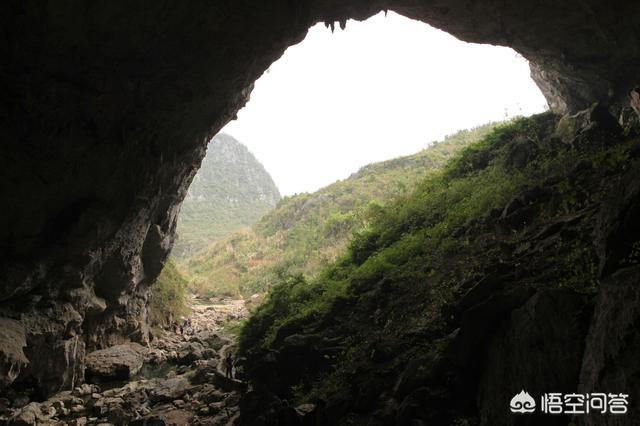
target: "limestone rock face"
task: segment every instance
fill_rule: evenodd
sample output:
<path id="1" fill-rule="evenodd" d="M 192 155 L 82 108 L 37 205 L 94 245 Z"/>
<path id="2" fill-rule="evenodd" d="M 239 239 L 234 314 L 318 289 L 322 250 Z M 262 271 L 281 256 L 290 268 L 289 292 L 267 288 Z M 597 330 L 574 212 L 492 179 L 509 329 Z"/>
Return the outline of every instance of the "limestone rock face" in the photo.
<path id="1" fill-rule="evenodd" d="M 585 355 L 582 365 L 579 391 L 584 393 L 601 392 L 618 394 L 624 392 L 632 398 L 640 394 L 640 384 L 636 378 L 640 375 L 640 365 L 637 360 L 637 355 L 640 348 L 640 338 L 637 332 L 637 325 L 640 321 L 640 267 L 624 269 L 613 275 L 609 281 L 604 283 L 599 295 L 589 335 L 587 339 Z M 631 409 L 632 403 L 630 402 L 628 414 L 619 419 L 613 418 L 610 425 L 639 424 L 640 416 L 636 410 Z M 584 415 L 578 422 L 583 425 L 597 425 L 599 419 Z"/>
<path id="2" fill-rule="evenodd" d="M 523 306 L 512 313 L 508 324 L 495 334 L 489 344 L 488 351 L 491 355 L 483 369 L 483 373 L 479 386 L 479 399 L 480 415 L 482 424 L 499 424 L 508 425 L 567 424 L 567 419 L 562 417 L 551 419 L 542 415 L 534 414 L 525 418 L 517 418 L 504 409 L 505 404 L 525 386 L 527 391 L 535 395 L 541 395 L 549 389 L 559 392 L 569 393 L 574 390 L 578 377 L 591 310 L 587 303 L 579 294 L 566 290 L 542 291 L 533 297 Z"/>
<path id="3" fill-rule="evenodd" d="M 35 383 L 40 397 L 45 397 L 49 394 L 64 389 L 70 389 L 84 381 L 84 365 L 85 343 L 83 337 L 77 334 L 76 329 L 82 321 L 82 317 L 71 303 L 62 303 L 56 304 L 50 300 L 43 303 L 35 303 L 31 310 L 22 314 L 20 320 L 25 332 L 26 345 L 24 352 L 29 362 L 17 379 L 17 383 Z"/>
<path id="4" fill-rule="evenodd" d="M 640 374 L 640 367 L 637 356 L 640 346 L 640 339 L 637 328 L 640 321 L 640 267 L 629 258 L 636 255 L 638 238 L 640 237 L 640 226 L 636 218 L 640 210 L 640 171 L 631 170 L 617 182 L 618 191 L 612 193 L 600 211 L 596 238 L 603 278 L 586 342 L 585 353 L 581 367 L 579 392 L 627 393 L 631 401 L 640 394 L 640 384 L 637 379 Z M 628 415 L 614 417 L 610 423 L 611 425 L 640 423 L 640 416 L 636 410 L 629 409 Z M 577 423 L 590 426 L 598 424 L 597 419 L 586 416 Z"/>
<path id="5" fill-rule="evenodd" d="M 19 374 L 21 370 L 28 362 L 23 350 L 26 345 L 26 341 L 25 332 L 22 324 L 14 320 L 2 318 L 0 321 L 0 388 L 10 384 L 14 381 Z"/>
<path id="6" fill-rule="evenodd" d="M 344 22 L 348 17 L 363 20 L 387 8 L 431 24 L 467 41 L 511 46 L 532 62 L 532 74 L 554 109 L 573 112 L 597 102 L 618 107 L 638 80 L 640 3 L 620 0 L 568 0 L 564 2 L 427 0 L 229 2 L 161 0 L 142 4 L 119 0 L 92 4 L 74 0 L 65 3 L 3 2 L 0 6 L 0 53 L 0 140 L 0 192 L 5 208 L 0 218 L 0 316 L 23 322 L 29 366 L 15 380 L 35 381 L 44 393 L 72 386 L 81 378 L 85 347 L 90 351 L 131 340 L 143 342 L 149 339 L 146 318 L 147 294 L 172 247 L 177 214 L 188 187 L 204 155 L 206 144 L 246 103 L 254 81 L 316 22 Z M 3 358 L 1 371 L 10 371 L 16 362 Z M 52 362 L 40 357 L 53 347 Z"/>
<path id="7" fill-rule="evenodd" d="M 85 359 L 87 376 L 109 379 L 126 379 L 136 374 L 141 368 L 143 364 L 146 350 L 141 345 L 134 343 L 128 343 L 88 353 Z"/>

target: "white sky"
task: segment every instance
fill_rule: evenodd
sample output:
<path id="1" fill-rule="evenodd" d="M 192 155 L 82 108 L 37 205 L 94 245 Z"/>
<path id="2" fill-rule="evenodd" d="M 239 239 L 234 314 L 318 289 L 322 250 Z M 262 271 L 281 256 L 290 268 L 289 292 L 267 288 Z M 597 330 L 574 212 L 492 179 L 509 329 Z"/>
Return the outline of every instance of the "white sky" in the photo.
<path id="1" fill-rule="evenodd" d="M 430 143 L 458 130 L 505 118 L 505 111 L 509 116 L 533 114 L 544 110 L 546 101 L 530 77 L 527 61 L 508 48 L 465 43 L 427 25 L 389 12 L 386 18 L 383 13 L 363 22 L 349 21 L 344 32 L 337 27 L 333 34 L 321 24 L 313 27 L 304 41 L 292 47 L 257 81 L 249 103 L 223 130 L 244 143 L 270 173 L 283 195 L 314 191 L 339 179 L 345 178 L 366 164 L 415 153 Z"/>

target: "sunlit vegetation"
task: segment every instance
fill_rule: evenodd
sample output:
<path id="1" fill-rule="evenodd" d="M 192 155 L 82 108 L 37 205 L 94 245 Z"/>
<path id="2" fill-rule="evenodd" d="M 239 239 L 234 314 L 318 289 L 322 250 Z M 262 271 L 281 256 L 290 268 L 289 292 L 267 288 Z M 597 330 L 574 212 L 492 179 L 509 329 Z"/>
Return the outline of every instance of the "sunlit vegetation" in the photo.
<path id="1" fill-rule="evenodd" d="M 175 258 L 181 261 L 204 249 L 214 241 L 227 236 L 239 228 L 250 226 L 259 220 L 263 215 L 274 207 L 280 198 L 278 189 L 264 168 L 245 146 L 229 135 L 220 132 L 210 143 L 205 157 L 198 172 L 190 186 L 188 195 L 182 204 L 177 226 L 177 237 L 172 253 Z"/>
<path id="2" fill-rule="evenodd" d="M 189 309 L 187 301 L 188 293 L 188 283 L 186 279 L 178 270 L 173 260 L 169 260 L 155 283 L 151 288 L 149 315 L 150 321 L 152 325 L 161 326 L 166 326 L 173 320 L 177 319 L 181 316 L 187 314 Z"/>
<path id="3" fill-rule="evenodd" d="M 346 249 L 355 231 L 365 232 L 387 204 L 399 200 L 406 200 L 421 180 L 443 167 L 446 161 L 467 145 L 486 136 L 497 124 L 488 124 L 477 128 L 456 133 L 416 154 L 366 166 L 346 179 L 335 183 L 312 194 L 304 193 L 282 199 L 276 207 L 251 228 L 244 229 L 213 244 L 200 254 L 180 265 L 191 278 L 191 286 L 195 292 L 203 296 L 223 295 L 248 297 L 253 294 L 263 292 L 282 281 L 282 276 L 299 275 L 311 280 L 322 270 L 334 262 Z"/>
<path id="4" fill-rule="evenodd" d="M 269 367 L 279 378 L 278 389 L 299 402 L 329 395 L 353 385 L 375 387 L 377 378 L 365 374 L 376 351 L 385 350 L 395 354 L 385 368 L 375 366 L 378 379 L 389 373 L 390 381 L 410 358 L 432 353 L 436 357 L 447 335 L 453 331 L 448 313 L 469 287 L 494 270 L 518 268 L 522 288 L 564 287 L 588 296 L 594 294 L 598 284 L 596 258 L 592 243 L 592 228 L 579 225 L 593 220 L 594 206 L 607 194 L 607 176 L 625 170 L 631 160 L 629 154 L 639 142 L 631 137 L 616 147 L 593 141 L 573 147 L 551 137 L 558 118 L 549 113 L 517 120 L 497 128 L 458 152 L 442 169 L 430 173 L 416 185 L 407 184 L 405 191 L 366 211 L 332 209 L 333 214 L 322 212 L 322 226 L 315 226 L 313 238 L 330 238 L 319 232 L 338 228 L 353 235 L 307 275 L 303 267 L 281 272 L 266 301 L 253 314 L 241 331 L 240 350 L 253 377 L 259 379 L 264 355 L 272 350 L 282 351 L 295 339 L 307 338 L 321 361 L 313 372 L 289 365 L 280 370 Z M 301 208 L 283 211 L 283 207 L 296 201 L 300 207 L 309 200 L 297 198 L 285 200 L 256 230 L 266 237 L 277 235 L 301 248 L 308 240 L 299 233 L 277 234 L 283 229 L 295 228 Z M 367 218 L 355 227 L 338 225 L 349 221 L 348 210 Z M 550 233 L 562 226 L 563 233 Z"/>

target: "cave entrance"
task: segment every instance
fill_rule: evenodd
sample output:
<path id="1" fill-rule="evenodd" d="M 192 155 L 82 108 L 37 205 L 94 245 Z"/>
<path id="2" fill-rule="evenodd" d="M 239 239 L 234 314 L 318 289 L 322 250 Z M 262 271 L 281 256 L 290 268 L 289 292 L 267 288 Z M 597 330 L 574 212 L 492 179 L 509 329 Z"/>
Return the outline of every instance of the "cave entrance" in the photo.
<path id="1" fill-rule="evenodd" d="M 467 41 L 488 42 L 512 47 L 534 62 L 534 75 L 554 110 L 563 113 L 580 111 L 598 100 L 614 107 L 626 101 L 627 92 L 637 84 L 639 3 L 594 1 L 541 2 L 457 1 L 289 1 L 274 2 L 154 2 L 142 6 L 120 1 L 74 7 L 9 4 L 0 15 L 6 31 L 2 44 L 5 58 L 0 76 L 5 102 L 0 105 L 4 145 L 0 157 L 5 205 L 0 256 L 3 328 L 12 332 L 11 342 L 25 340 L 31 354 L 47 354 L 44 358 L 28 360 L 30 372 L 47 392 L 69 387 L 84 367 L 84 352 L 109 345 L 125 337 L 145 341 L 148 336 L 146 306 L 148 286 L 155 281 L 172 245 L 177 211 L 204 153 L 205 144 L 243 105 L 252 83 L 291 45 L 300 41 L 309 27 L 317 22 L 367 18 L 388 6 L 402 14 L 438 26 Z M 9 372 L 25 366 L 27 359 L 19 345 L 9 345 L 11 352 L 0 367 Z M 107 286 L 120 296 L 104 299 L 102 286 Z M 466 93 L 459 102 L 466 105 L 471 98 Z"/>

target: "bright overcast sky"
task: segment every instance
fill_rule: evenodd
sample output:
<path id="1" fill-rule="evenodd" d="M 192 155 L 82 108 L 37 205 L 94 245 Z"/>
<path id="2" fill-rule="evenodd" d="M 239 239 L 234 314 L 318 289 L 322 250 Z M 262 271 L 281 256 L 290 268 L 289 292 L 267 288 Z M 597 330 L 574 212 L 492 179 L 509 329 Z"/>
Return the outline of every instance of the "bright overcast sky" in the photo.
<path id="1" fill-rule="evenodd" d="M 345 177 L 367 164 L 417 152 L 432 142 L 458 130 L 505 118 L 505 111 L 509 116 L 533 114 L 544 110 L 546 102 L 531 78 L 527 61 L 508 48 L 465 43 L 428 25 L 390 13 L 378 15 L 364 22 L 349 21 L 345 31 L 336 28 L 335 34 L 321 24 L 313 27 L 304 41 L 292 47 L 257 81 L 249 103 L 238 113 L 238 118 L 223 129 L 246 145 L 272 176 L 283 195 L 313 191 Z"/>

